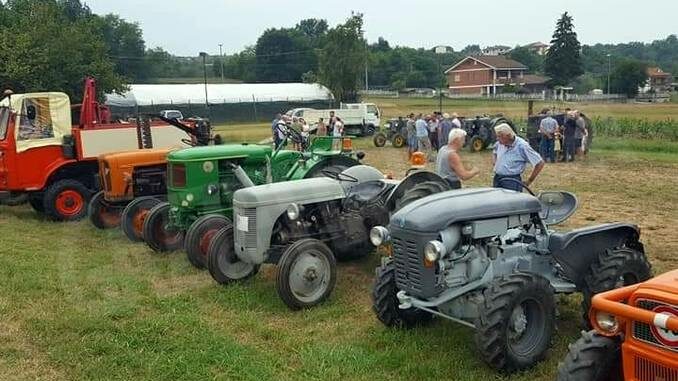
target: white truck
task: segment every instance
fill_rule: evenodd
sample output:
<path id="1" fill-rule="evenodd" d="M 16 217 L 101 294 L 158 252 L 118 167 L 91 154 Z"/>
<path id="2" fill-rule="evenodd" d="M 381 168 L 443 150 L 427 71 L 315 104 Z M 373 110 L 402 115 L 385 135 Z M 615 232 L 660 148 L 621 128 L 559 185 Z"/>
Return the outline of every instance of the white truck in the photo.
<path id="1" fill-rule="evenodd" d="M 367 136 L 373 135 L 380 124 L 380 110 L 374 103 L 341 103 L 339 109 L 324 109 L 298 108 L 287 111 L 286 115 L 293 117 L 299 117 L 304 118 L 311 128 L 316 126 L 321 117 L 325 122 L 329 124 L 330 114 L 333 110 L 335 115 L 341 119 L 344 124 L 344 132 L 346 135 Z"/>

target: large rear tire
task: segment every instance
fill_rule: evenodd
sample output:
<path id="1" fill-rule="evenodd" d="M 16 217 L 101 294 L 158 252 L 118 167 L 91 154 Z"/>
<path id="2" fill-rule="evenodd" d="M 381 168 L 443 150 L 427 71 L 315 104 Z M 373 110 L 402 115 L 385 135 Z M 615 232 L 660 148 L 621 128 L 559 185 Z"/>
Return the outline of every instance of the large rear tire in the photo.
<path id="1" fill-rule="evenodd" d="M 88 215 L 91 223 L 98 229 L 110 229 L 119 226 L 121 221 L 121 212 L 123 207 L 120 205 L 110 205 L 105 199 L 103 191 L 100 191 L 91 198 L 88 208 Z"/>
<path id="2" fill-rule="evenodd" d="M 187 258 L 192 265 L 197 268 L 202 269 L 206 268 L 208 251 L 211 241 L 214 236 L 220 229 L 231 225 L 230 220 L 224 216 L 220 215 L 205 215 L 200 217 L 195 221 L 191 225 L 187 231 L 184 243 L 184 248 L 187 254 Z"/>
<path id="3" fill-rule="evenodd" d="M 257 274 L 260 266 L 242 261 L 235 253 L 234 246 L 233 228 L 230 222 L 217 232 L 212 239 L 209 246 L 208 253 L 207 267 L 212 278 L 219 284 L 225 285 L 250 278 Z"/>
<path id="4" fill-rule="evenodd" d="M 133 242 L 143 242 L 143 226 L 146 218 L 153 207 L 162 202 L 161 200 L 151 196 L 147 196 L 133 199 L 124 209 L 121 216 L 121 228 L 126 237 Z"/>
<path id="5" fill-rule="evenodd" d="M 395 267 L 393 263 L 389 261 L 376 269 L 376 275 L 372 291 L 372 308 L 378 319 L 387 327 L 402 328 L 410 328 L 430 322 L 433 318 L 432 313 L 414 308 L 405 309 L 400 309 L 398 300 L 396 295 L 398 291 L 395 278 Z"/>
<path id="6" fill-rule="evenodd" d="M 589 272 L 584 279 L 585 286 L 582 291 L 583 295 L 582 309 L 585 327 L 591 328 L 591 324 L 589 318 L 589 312 L 591 305 L 591 300 L 595 294 L 621 287 L 638 283 L 649 279 L 652 275 L 651 265 L 642 251 L 627 247 L 608 249 L 598 255 L 598 256 L 591 266 Z"/>
<path id="7" fill-rule="evenodd" d="M 83 219 L 87 214 L 87 206 L 90 200 L 92 193 L 85 185 L 75 180 L 68 179 L 57 181 L 48 187 L 44 194 L 43 200 L 44 210 L 45 214 L 51 219 L 57 221 L 73 221 Z"/>
<path id="8" fill-rule="evenodd" d="M 477 346 L 483 360 L 495 369 L 507 372 L 513 372 L 529 368 L 544 359 L 551 343 L 555 327 L 556 306 L 554 292 L 548 280 L 536 274 L 516 272 L 494 279 L 489 286 L 483 291 L 484 301 L 478 308 L 479 315 L 475 323 L 476 330 L 475 337 Z"/>
<path id="9" fill-rule="evenodd" d="M 472 152 L 478 152 L 482 151 L 485 147 L 485 143 L 482 137 L 478 136 L 473 136 L 475 137 L 472 137 L 469 143 L 469 150 Z"/>
<path id="10" fill-rule="evenodd" d="M 565 358 L 564 362 L 559 365 L 557 377 L 557 381 L 624 381 L 623 370 L 621 359 L 621 345 L 619 338 L 602 336 L 594 331 L 582 332 L 581 338 L 571 345 Z"/>
<path id="11" fill-rule="evenodd" d="M 440 182 L 434 181 L 426 181 L 418 184 L 404 192 L 402 197 L 396 201 L 395 206 L 395 211 L 399 210 L 410 203 L 417 200 L 427 196 L 449 190 L 449 186 Z"/>
<path id="12" fill-rule="evenodd" d="M 286 248 L 278 264 L 278 270 L 276 278 L 276 289 L 279 296 L 288 307 L 293 310 L 298 310 L 312 307 L 325 301 L 330 295 L 336 285 L 336 263 L 333 253 L 323 242 L 316 239 L 307 238 L 295 242 Z"/>
<path id="13" fill-rule="evenodd" d="M 150 210 L 144 222 L 143 229 L 143 236 L 146 243 L 150 248 L 157 252 L 164 252 L 177 250 L 181 248 L 183 244 L 184 232 L 169 226 L 169 211 L 171 207 L 169 203 L 164 202 L 158 204 Z"/>
<path id="14" fill-rule="evenodd" d="M 402 134 L 398 133 L 396 133 L 392 138 L 392 143 L 393 147 L 398 148 L 402 148 L 406 143 L 406 139 Z"/>
<path id="15" fill-rule="evenodd" d="M 374 134 L 373 141 L 375 147 L 382 147 L 386 144 L 387 140 L 387 138 L 385 134 L 381 132 Z"/>

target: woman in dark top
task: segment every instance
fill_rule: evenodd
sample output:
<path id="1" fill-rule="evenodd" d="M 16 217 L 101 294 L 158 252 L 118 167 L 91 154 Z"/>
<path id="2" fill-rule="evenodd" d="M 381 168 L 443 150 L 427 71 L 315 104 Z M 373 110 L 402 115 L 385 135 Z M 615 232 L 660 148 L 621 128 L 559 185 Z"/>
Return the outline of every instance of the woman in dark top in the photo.
<path id="1" fill-rule="evenodd" d="M 563 129 L 564 141 L 564 161 L 573 161 L 575 156 L 576 145 L 575 132 L 577 128 L 576 121 L 576 117 L 573 112 L 569 111 L 567 115 L 565 120 Z"/>

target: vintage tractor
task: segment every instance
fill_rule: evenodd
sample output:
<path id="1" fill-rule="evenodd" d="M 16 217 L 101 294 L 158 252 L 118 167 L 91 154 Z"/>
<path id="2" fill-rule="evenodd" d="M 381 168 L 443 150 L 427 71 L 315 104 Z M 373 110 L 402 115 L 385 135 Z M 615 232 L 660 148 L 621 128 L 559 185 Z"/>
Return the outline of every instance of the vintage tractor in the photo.
<path id="1" fill-rule="evenodd" d="M 387 141 L 390 141 L 393 147 L 398 148 L 405 146 L 407 134 L 406 127 L 406 120 L 401 117 L 394 119 L 390 119 L 381 130 L 376 133 L 373 138 L 373 142 L 376 147 L 383 147 Z"/>
<path id="2" fill-rule="evenodd" d="M 374 250 L 368 238 L 371 227 L 387 222 L 392 212 L 419 198 L 449 189 L 447 182 L 435 173 L 423 171 L 414 172 L 401 182 L 386 179 L 381 172 L 372 167 L 361 165 L 338 172 L 325 171 L 327 177 L 256 186 L 239 190 L 233 195 L 233 224 L 227 224 L 213 238 L 208 250 L 208 268 L 213 278 L 220 284 L 227 284 L 253 276 L 264 263 L 278 264 L 276 287 L 279 296 L 288 307 L 295 310 L 314 306 L 324 301 L 331 293 L 336 282 L 336 260 L 347 260 L 362 257 Z"/>
<path id="3" fill-rule="evenodd" d="M 70 100 L 66 94 L 54 92 L 17 94 L 6 91 L 0 103 L 0 193 L 15 199 L 25 192 L 31 206 L 38 212 L 54 220 L 75 220 L 86 216 L 88 203 L 92 195 L 99 190 L 97 157 L 101 154 L 143 148 L 142 140 L 150 138 L 156 143 L 155 148 L 172 147 L 188 135 L 165 123 L 156 122 L 149 125 L 144 134 L 137 125 L 126 123 L 110 123 L 110 114 L 106 107 L 97 103 L 94 78 L 86 78 L 83 103 L 74 112 L 79 112 L 79 121 L 71 126 L 71 111 Z"/>
<path id="4" fill-rule="evenodd" d="M 532 148 L 539 151 L 541 139 L 541 134 L 539 134 L 539 127 L 541 122 L 547 115 L 544 109 L 540 114 L 528 115 L 527 126 L 525 133 L 526 139 Z M 590 118 L 583 114 L 581 114 L 586 123 L 586 128 L 588 132 L 588 136 L 585 144 L 587 153 L 593 143 L 594 131 L 594 127 Z M 563 127 L 567 113 L 561 112 L 551 115 L 557 121 L 559 126 Z"/>
<path id="5" fill-rule="evenodd" d="M 278 149 L 273 151 L 270 145 L 243 144 L 200 147 L 171 152 L 168 156 L 168 202 L 158 204 L 148 213 L 143 226 L 144 241 L 155 251 L 168 251 L 180 248 L 185 236 L 185 249 L 190 262 L 201 269 L 205 266 L 208 244 L 213 234 L 228 223 L 232 215 L 232 194 L 240 188 L 260 184 L 321 176 L 328 170 L 336 172 L 358 164 L 363 154 L 354 155 L 351 140 L 347 138 L 315 137 L 305 151 Z M 290 127 L 287 138 L 301 145 L 301 135 Z"/>
<path id="6" fill-rule="evenodd" d="M 143 224 L 143 217 L 151 205 L 164 199 L 166 194 L 166 169 L 167 165 L 166 156 L 173 149 L 152 149 L 153 141 L 143 141 L 146 149 L 105 154 L 99 157 L 99 177 L 103 190 L 93 196 L 89 204 L 88 212 L 90 220 L 95 227 L 102 229 L 117 227 L 122 224 L 123 231 L 131 240 L 136 241 L 141 240 L 141 228 Z M 177 146 L 202 146 L 221 141 L 219 135 L 212 137 L 211 126 L 207 120 L 190 120 L 187 124 L 175 119 L 168 119 L 161 116 L 155 116 L 160 119 L 186 133 L 192 140 L 182 139 L 176 142 Z M 147 118 L 137 119 L 141 125 L 140 130 L 145 132 L 151 121 Z M 144 199 L 133 203 L 132 207 L 127 208 L 132 201 L 140 198 Z"/>
<path id="7" fill-rule="evenodd" d="M 636 225 L 613 223 L 587 227 L 566 232 L 555 232 L 550 227 L 567 219 L 576 209 L 577 201 L 574 195 L 566 192 L 543 192 L 538 196 L 497 188 L 477 188 L 450 191 L 424 198 L 407 205 L 392 216 L 388 227 L 378 226 L 372 229 L 371 238 L 374 245 L 388 244 L 392 251 L 379 268 L 373 290 L 373 310 L 380 321 L 388 327 L 408 327 L 429 321 L 436 315 L 475 329 L 475 340 L 482 359 L 492 367 L 507 372 L 529 368 L 545 357 L 553 336 L 556 314 L 556 294 L 583 293 L 583 314 L 588 315 L 591 298 L 594 294 L 648 279 L 652 275 Z"/>
<path id="8" fill-rule="evenodd" d="M 570 347 L 564 361 L 560 366 L 557 381 L 613 381 L 678 380 L 678 270 L 674 270 L 644 282 L 594 295 L 590 315 L 590 322 L 594 329 L 588 332 L 582 332 L 582 337 Z"/>
<path id="9" fill-rule="evenodd" d="M 471 152 L 479 152 L 493 145 L 496 141 L 496 136 L 494 131 L 494 127 L 502 123 L 507 123 L 515 131 L 514 124 L 508 119 L 502 116 L 476 116 L 474 119 L 468 118 L 462 119 L 462 127 L 467 133 L 466 141 L 465 144 Z"/>

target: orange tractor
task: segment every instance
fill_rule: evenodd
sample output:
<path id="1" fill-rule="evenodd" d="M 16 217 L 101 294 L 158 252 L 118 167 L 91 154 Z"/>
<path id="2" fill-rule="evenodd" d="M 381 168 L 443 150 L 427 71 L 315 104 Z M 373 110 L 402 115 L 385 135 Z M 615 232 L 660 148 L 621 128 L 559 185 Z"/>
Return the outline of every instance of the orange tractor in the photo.
<path id="1" fill-rule="evenodd" d="M 166 184 L 167 154 L 177 148 L 164 148 L 160 149 L 145 149 L 112 153 L 98 156 L 100 182 L 103 190 L 93 196 L 89 204 L 88 213 L 90 220 L 95 227 L 102 229 L 114 228 L 120 226 L 127 237 L 134 241 L 142 241 L 142 228 L 147 213 L 154 206 L 166 199 Z M 171 119 L 160 116 L 154 116 L 183 131 L 192 139 L 182 139 L 183 146 L 198 146 L 207 145 L 212 142 L 221 143 L 218 135 L 213 138 L 209 122 L 202 120 L 191 120 L 188 125 L 175 119 Z M 142 124 L 149 124 L 148 120 L 144 120 Z"/>
<path id="2" fill-rule="evenodd" d="M 605 380 L 648 381 L 678 381 L 678 270 L 674 270 L 644 282 L 598 294 L 593 297 L 589 317 L 594 330 L 582 333 L 581 338 L 571 346 L 565 360 L 560 366 L 557 381 L 600 381 Z"/>

